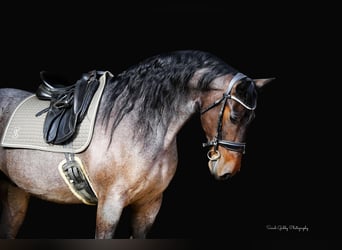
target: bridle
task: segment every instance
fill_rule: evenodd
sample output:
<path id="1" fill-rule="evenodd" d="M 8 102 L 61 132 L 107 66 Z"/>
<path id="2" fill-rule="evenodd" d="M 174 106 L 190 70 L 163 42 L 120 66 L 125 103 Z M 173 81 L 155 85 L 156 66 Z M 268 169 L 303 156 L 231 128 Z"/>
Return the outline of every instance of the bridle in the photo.
<path id="1" fill-rule="evenodd" d="M 203 147 L 215 147 L 209 151 L 207 155 L 210 160 L 214 161 L 219 159 L 221 155 L 218 150 L 218 146 L 222 146 L 226 149 L 244 154 L 245 153 L 246 143 L 244 142 L 238 142 L 223 140 L 222 137 L 222 123 L 224 110 L 228 99 L 232 99 L 240 104 L 245 108 L 252 111 L 256 109 L 256 102 L 251 106 L 245 103 L 237 97 L 231 94 L 232 89 L 236 83 L 240 80 L 245 78 L 251 82 L 251 84 L 254 84 L 253 80 L 249 78 L 245 75 L 241 73 L 236 73 L 229 83 L 227 90 L 223 94 L 222 98 L 217 100 L 206 108 L 200 111 L 201 115 L 220 104 L 221 102 L 221 108 L 218 117 L 217 127 L 217 131 L 216 135 L 213 140 L 203 143 Z"/>

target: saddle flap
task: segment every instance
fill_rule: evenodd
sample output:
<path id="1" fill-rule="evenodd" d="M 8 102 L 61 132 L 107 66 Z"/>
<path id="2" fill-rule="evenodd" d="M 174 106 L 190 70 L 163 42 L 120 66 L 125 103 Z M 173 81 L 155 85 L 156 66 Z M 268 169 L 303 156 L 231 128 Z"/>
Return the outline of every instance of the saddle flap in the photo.
<path id="1" fill-rule="evenodd" d="M 50 105 L 45 119 L 43 132 L 44 134 L 44 138 L 47 143 L 59 145 L 65 144 L 69 142 L 76 131 L 76 127 L 83 119 L 87 112 L 88 108 L 95 93 L 98 88 L 99 84 L 97 77 L 97 71 L 93 70 L 90 74 L 84 76 L 73 85 L 71 86 L 57 88 L 57 87 L 50 85 L 46 82 L 40 87 L 38 94 L 44 98 L 50 98 Z"/>
<path id="2" fill-rule="evenodd" d="M 45 119 L 43 130 L 44 139 L 45 139 L 47 143 L 53 143 L 56 138 L 58 129 L 58 125 L 60 124 L 60 120 L 61 120 L 65 112 L 65 110 L 61 109 L 51 109 L 47 114 L 46 118 Z"/>

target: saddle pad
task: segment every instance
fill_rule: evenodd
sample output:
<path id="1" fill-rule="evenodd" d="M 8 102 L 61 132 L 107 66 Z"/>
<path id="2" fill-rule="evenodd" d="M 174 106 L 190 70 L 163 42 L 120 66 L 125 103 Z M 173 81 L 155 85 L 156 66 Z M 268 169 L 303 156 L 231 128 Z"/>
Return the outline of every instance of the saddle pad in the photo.
<path id="1" fill-rule="evenodd" d="M 92 99 L 86 115 L 82 121 L 78 126 L 74 138 L 71 143 L 66 146 L 64 145 L 55 145 L 46 143 L 43 137 L 43 129 L 46 113 L 36 117 L 37 112 L 49 107 L 50 101 L 39 100 L 34 94 L 30 96 L 21 102 L 11 116 L 3 135 L 1 143 L 3 147 L 19 148 L 34 149 L 53 152 L 79 153 L 85 150 L 91 141 L 97 110 L 106 81 L 107 74 L 112 74 L 109 72 L 105 72 L 99 79 L 100 84 Z"/>

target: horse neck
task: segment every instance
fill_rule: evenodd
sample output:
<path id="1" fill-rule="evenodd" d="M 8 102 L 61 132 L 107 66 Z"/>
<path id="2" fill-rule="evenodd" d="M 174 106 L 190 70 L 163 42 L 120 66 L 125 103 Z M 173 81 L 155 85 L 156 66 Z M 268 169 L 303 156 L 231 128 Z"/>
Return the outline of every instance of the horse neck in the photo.
<path id="1" fill-rule="evenodd" d="M 174 141 L 175 143 L 176 136 L 180 130 L 184 125 L 196 111 L 197 101 L 197 97 L 196 99 L 190 100 L 188 102 L 181 106 L 178 113 L 174 116 L 169 125 L 166 129 L 165 134 L 165 136 L 163 140 L 163 148 L 168 148 Z"/>
<path id="2" fill-rule="evenodd" d="M 151 135 L 150 135 L 139 141 L 143 142 L 142 148 L 148 149 L 151 154 L 154 152 L 158 152 L 161 150 L 167 150 L 171 145 L 176 143 L 176 137 L 179 131 L 190 118 L 196 113 L 197 99 L 195 98 L 191 100 L 183 100 L 183 101 L 174 112 L 174 113 L 171 119 L 167 121 L 161 118 L 161 122 L 157 126 L 156 124 L 151 128 L 153 131 Z M 123 122 L 122 127 L 128 127 L 133 126 L 131 128 L 132 132 L 128 132 L 132 134 L 137 130 L 137 125 L 135 125 L 124 123 L 130 120 L 134 120 L 134 118 L 130 118 L 130 116 L 135 117 L 134 110 L 128 115 L 128 119 Z"/>
<path id="3" fill-rule="evenodd" d="M 112 141 L 117 141 L 116 138 L 125 138 L 130 141 L 128 138 L 132 138 L 132 145 L 136 146 L 141 143 L 141 147 L 136 147 L 149 151 L 150 153 L 168 149 L 172 144 L 176 142 L 176 136 L 185 123 L 190 119 L 190 117 L 196 113 L 196 107 L 198 102 L 199 96 L 193 96 L 185 101 L 185 98 L 175 111 L 172 117 L 166 122 L 162 119 L 158 126 L 154 125 L 151 129 L 153 130 L 152 134 L 148 137 L 138 134 L 139 126 L 137 123 L 137 111 L 133 110 L 124 117 L 118 126 L 114 131 L 111 131 L 111 125 L 115 116 L 115 105 L 110 116 L 111 117 L 108 123 L 104 122 L 100 122 L 102 118 L 100 118 L 95 129 L 96 133 L 102 138 L 106 138 L 105 141 L 112 137 Z M 104 97 L 101 101 L 99 109 L 100 117 L 103 117 L 104 113 L 104 106 L 107 101 Z"/>

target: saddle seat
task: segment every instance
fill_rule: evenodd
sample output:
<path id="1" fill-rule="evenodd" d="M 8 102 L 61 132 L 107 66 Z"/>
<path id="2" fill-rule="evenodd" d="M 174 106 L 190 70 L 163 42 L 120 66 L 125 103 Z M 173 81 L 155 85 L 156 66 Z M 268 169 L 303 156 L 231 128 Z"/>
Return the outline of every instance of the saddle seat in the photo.
<path id="1" fill-rule="evenodd" d="M 93 96 L 95 93 L 99 85 L 98 77 L 104 73 L 94 70 L 84 74 L 76 83 L 72 84 L 64 83 L 65 80 L 60 76 L 53 75 L 45 71 L 40 72 L 40 75 L 42 82 L 36 91 L 37 98 L 43 100 L 50 100 L 50 104 L 49 107 L 37 113 L 36 116 L 39 116 L 47 112 L 44 122 L 43 131 L 44 140 L 50 144 L 62 145 L 70 142 L 76 130 L 77 126 L 84 118 Z M 55 84 L 51 82 L 55 80 Z"/>

